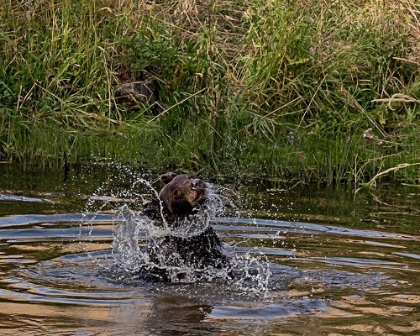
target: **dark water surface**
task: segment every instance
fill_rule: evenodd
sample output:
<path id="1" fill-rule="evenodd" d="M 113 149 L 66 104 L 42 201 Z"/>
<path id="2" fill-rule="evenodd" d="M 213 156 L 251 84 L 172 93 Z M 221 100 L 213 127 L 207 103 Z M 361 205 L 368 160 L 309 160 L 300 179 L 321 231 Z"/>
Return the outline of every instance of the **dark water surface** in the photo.
<path id="1" fill-rule="evenodd" d="M 143 201 L 151 198 L 151 191 L 139 178 L 149 181 L 158 189 L 157 175 L 125 169 L 86 167 L 71 172 L 65 180 L 62 174 L 25 173 L 9 165 L 0 164 L 0 335 L 345 335 L 420 335 L 420 188 L 415 186 L 398 186 L 380 185 L 371 194 L 365 191 L 354 195 L 353 191 L 342 187 L 324 189 L 298 185 L 292 188 L 285 188 L 273 183 L 224 184 L 221 190 L 226 204 L 225 213 L 212 222 L 223 242 L 229 243 L 232 256 L 243 269 L 252 263 L 261 269 L 259 278 L 229 283 L 218 280 L 179 284 L 150 284 L 118 272 L 112 273 L 106 267 L 116 259 L 112 248 L 117 221 L 114 212 L 125 203 L 134 213 L 140 209 Z M 139 232 L 139 245 L 145 245 L 147 233 Z"/>

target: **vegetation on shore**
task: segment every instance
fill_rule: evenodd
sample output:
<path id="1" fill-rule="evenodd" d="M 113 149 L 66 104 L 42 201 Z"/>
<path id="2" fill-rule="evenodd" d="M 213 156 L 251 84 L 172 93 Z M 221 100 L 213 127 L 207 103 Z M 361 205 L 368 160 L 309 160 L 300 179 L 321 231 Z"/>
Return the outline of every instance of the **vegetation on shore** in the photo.
<path id="1" fill-rule="evenodd" d="M 162 170 L 175 168 L 207 175 L 229 175 L 287 179 L 297 178 L 329 183 L 366 181 L 387 170 L 397 178 L 418 184 L 420 177 L 420 51 L 420 5 L 417 0 L 299 1 L 273 0 L 216 1 L 178 0 L 173 1 L 115 0 L 9 0 L 0 5 L 0 161 L 13 161 L 45 167 L 59 167 L 66 163 L 81 163 L 93 160 L 111 160 L 118 163 L 143 164 Z M 154 79 L 159 83 L 159 101 L 151 107 L 140 99 L 123 99 L 118 88 L 124 83 Z"/>

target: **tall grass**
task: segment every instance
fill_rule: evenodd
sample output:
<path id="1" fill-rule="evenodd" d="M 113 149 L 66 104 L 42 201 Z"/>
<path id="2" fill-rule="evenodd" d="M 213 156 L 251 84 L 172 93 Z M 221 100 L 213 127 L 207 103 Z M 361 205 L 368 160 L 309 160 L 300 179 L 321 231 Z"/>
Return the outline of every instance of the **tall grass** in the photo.
<path id="1" fill-rule="evenodd" d="M 110 159 L 115 161 L 146 164 L 162 170 L 176 168 L 208 174 L 233 175 L 282 179 L 301 179 L 331 183 L 344 181 L 358 183 L 370 179 L 379 172 L 404 162 L 413 163 L 420 161 L 419 137 L 420 63 L 420 6 L 415 0 L 377 1 L 275 1 L 249 0 L 238 2 L 180 0 L 154 3 L 140 0 L 24 1 L 9 0 L 1 9 L 0 40 L 0 159 L 45 166 L 59 166 L 65 162 L 85 162 L 91 159 Z M 122 82 L 143 80 L 155 78 L 160 84 L 160 104 L 150 107 L 140 102 L 135 104 L 119 99 L 115 88 Z M 397 172 L 397 178 L 418 182 L 420 173 L 416 165 Z"/>

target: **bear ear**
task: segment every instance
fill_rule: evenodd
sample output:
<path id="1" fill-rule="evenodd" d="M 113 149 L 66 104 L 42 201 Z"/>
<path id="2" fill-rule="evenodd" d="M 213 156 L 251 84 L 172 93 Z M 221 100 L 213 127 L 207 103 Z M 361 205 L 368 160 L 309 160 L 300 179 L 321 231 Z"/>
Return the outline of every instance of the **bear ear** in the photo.
<path id="1" fill-rule="evenodd" d="M 167 184 L 172 181 L 172 180 L 176 175 L 177 177 L 177 174 L 172 172 L 169 172 L 165 174 L 160 176 L 160 180 L 165 184 Z"/>

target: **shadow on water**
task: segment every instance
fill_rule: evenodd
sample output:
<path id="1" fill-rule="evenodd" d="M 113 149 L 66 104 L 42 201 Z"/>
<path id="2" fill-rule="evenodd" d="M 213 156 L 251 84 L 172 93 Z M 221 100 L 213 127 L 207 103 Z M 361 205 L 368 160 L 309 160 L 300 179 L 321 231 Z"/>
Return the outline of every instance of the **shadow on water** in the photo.
<path id="1" fill-rule="evenodd" d="M 146 282 L 134 272 L 110 268 L 121 257 L 115 249 L 116 229 L 121 220 L 115 217 L 115 211 L 125 204 L 139 221 L 143 202 L 152 199 L 151 187 L 139 182 L 140 177 L 158 188 L 155 174 L 123 168 L 87 167 L 63 180 L 63 176 L 26 173 L 7 165 L 0 165 L 0 334 L 109 335 L 255 335 L 418 335 L 420 331 L 419 317 L 420 291 L 419 279 L 420 265 L 419 203 L 420 191 L 417 187 L 384 185 L 373 193 L 362 192 L 356 196 L 347 188 L 321 189 L 300 186 L 290 189 L 271 183 L 247 183 L 224 185 L 219 190 L 226 203 L 225 212 L 211 222 L 230 252 L 236 268 L 241 275 L 234 282 L 218 279 L 172 284 Z M 134 238 L 140 249 L 147 243 L 148 231 L 134 228 L 134 232 L 129 230 L 122 236 Z"/>

